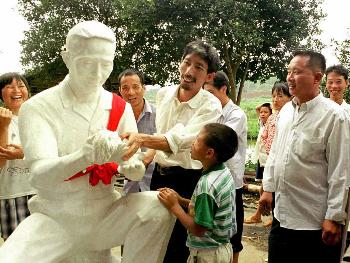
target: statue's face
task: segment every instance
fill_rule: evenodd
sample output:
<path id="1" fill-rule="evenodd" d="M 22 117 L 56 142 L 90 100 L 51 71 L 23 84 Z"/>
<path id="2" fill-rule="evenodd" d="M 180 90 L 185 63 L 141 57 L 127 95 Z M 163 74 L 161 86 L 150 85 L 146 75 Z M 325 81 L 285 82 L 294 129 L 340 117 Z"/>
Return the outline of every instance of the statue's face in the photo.
<path id="1" fill-rule="evenodd" d="M 72 88 L 76 95 L 88 93 L 94 91 L 104 84 L 112 71 L 115 48 L 116 45 L 104 39 L 98 38 L 92 38 L 88 39 L 81 39 L 85 42 L 81 45 L 82 50 L 78 54 L 74 54 L 74 50 L 70 55 L 68 65 L 70 79 L 72 83 Z"/>

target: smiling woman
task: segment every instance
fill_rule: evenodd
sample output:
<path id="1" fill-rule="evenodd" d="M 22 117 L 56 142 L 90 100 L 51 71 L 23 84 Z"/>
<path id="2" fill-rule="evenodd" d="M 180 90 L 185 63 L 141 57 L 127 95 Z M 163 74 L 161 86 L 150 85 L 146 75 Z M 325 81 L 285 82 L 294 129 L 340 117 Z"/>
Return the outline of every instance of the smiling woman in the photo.
<path id="1" fill-rule="evenodd" d="M 23 153 L 19 136 L 18 123 L 18 112 L 21 106 L 29 97 L 29 88 L 26 79 L 22 76 L 16 73 L 7 73 L 0 76 L 0 88 L 1 90 L 0 97 L 3 101 L 6 108 L 0 107 L 0 223 L 3 240 L 6 240 L 15 229 L 20 222 L 26 218 L 29 214 L 27 203 L 28 199 L 35 193 L 29 184 L 29 169 L 23 159 Z"/>
<path id="2" fill-rule="evenodd" d="M 5 106 L 15 115 L 18 115 L 18 112 L 22 103 L 28 99 L 29 95 L 29 85 L 24 77 L 16 73 L 6 73 L 1 76 L 1 92 L 0 97 L 3 101 Z"/>

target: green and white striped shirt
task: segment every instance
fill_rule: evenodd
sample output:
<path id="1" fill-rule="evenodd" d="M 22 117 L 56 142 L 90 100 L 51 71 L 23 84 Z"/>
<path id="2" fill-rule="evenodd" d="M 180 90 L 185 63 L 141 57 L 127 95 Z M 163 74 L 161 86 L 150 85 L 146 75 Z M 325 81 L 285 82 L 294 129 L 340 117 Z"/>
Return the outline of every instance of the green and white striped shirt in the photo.
<path id="1" fill-rule="evenodd" d="M 191 199 L 189 208 L 189 212 L 194 218 L 195 223 L 208 229 L 203 236 L 199 237 L 188 232 L 188 235 L 186 245 L 191 248 L 203 249 L 210 248 L 215 248 L 221 245 L 229 242 L 231 236 L 236 233 L 235 200 L 235 185 L 231 174 L 228 168 L 223 164 L 219 164 L 204 172 L 197 184 Z"/>

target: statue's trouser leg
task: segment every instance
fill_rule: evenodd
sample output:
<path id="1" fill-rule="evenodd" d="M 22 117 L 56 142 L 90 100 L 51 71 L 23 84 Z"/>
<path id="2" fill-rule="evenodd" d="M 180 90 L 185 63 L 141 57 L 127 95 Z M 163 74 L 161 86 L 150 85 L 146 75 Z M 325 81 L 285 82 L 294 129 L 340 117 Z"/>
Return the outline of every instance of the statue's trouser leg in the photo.
<path id="1" fill-rule="evenodd" d="M 68 234 L 58 223 L 47 216 L 39 213 L 34 213 L 25 219 L 16 229 L 7 240 L 0 248 L 0 258 L 2 263 L 38 263 L 36 262 L 45 263 L 60 262 L 69 252 L 73 246 Z"/>
<path id="2" fill-rule="evenodd" d="M 94 239 L 93 249 L 100 250 L 124 244 L 123 254 L 123 258 L 122 262 L 127 263 L 135 263 L 139 262 L 148 263 L 162 263 L 165 253 L 170 235 L 172 231 L 175 219 L 163 205 L 159 201 L 157 197 L 157 192 L 152 191 L 139 193 L 130 194 L 116 201 L 104 219 L 98 227 L 98 232 Z"/>

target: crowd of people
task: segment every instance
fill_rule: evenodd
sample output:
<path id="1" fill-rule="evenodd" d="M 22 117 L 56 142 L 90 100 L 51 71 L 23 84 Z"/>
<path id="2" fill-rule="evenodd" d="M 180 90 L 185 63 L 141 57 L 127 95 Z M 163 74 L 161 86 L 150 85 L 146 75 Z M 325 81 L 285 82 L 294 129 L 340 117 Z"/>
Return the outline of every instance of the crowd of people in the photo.
<path id="1" fill-rule="evenodd" d="M 2 238 L 6 241 L 0 248 L 0 261 L 5 263 L 36 262 L 113 262 L 111 247 L 122 246 L 122 262 L 134 263 L 141 262 L 238 263 L 242 247 L 243 224 L 260 223 L 262 215 L 272 215 L 268 246 L 268 263 L 315 262 L 339 263 L 344 249 L 342 237 L 348 218 L 347 209 L 350 169 L 349 150 L 350 106 L 344 99 L 344 92 L 348 86 L 348 71 L 341 65 L 326 67 L 325 57 L 316 51 L 302 50 L 295 51 L 289 64 L 286 82 L 276 82 L 272 88 L 272 104 L 267 102 L 257 107 L 260 128 L 255 150 L 257 162 L 256 181 L 262 182 L 259 205 L 254 215 L 244 218 L 243 194 L 245 162 L 247 143 L 247 117 L 243 110 L 230 100 L 230 82 L 225 72 L 219 70 L 221 63 L 217 50 L 205 41 L 195 40 L 185 46 L 179 66 L 179 84 L 162 88 L 158 92 L 155 106 L 145 99 L 145 78 L 140 70 L 128 68 L 118 76 L 118 96 L 104 89 L 103 85 L 112 71 L 115 51 L 115 35 L 111 29 L 98 21 L 85 21 L 77 24 L 69 31 L 61 55 L 69 73 L 61 83 L 30 98 L 29 84 L 21 74 L 7 73 L 0 76 L 1 98 L 4 104 L 0 109 L 0 222 Z M 126 176 L 122 194 L 115 190 L 114 182 L 119 174 Z M 319 89 L 324 75 L 330 98 L 325 98 Z"/>

